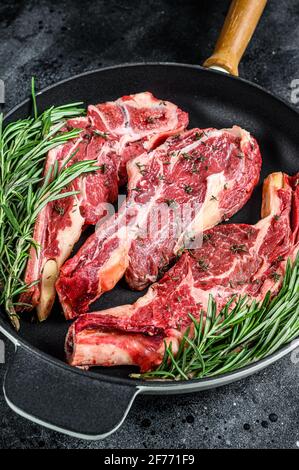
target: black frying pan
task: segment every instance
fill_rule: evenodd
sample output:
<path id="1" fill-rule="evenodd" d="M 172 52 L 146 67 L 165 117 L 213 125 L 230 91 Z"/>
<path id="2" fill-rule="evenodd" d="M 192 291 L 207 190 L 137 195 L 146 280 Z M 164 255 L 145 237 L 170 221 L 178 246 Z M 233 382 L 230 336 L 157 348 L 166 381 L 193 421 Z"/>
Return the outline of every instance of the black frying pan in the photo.
<path id="1" fill-rule="evenodd" d="M 233 373 L 210 379 L 193 380 L 189 382 L 141 382 L 127 378 L 133 368 L 99 368 L 87 373 L 64 364 L 63 343 L 69 324 L 64 320 L 58 304 L 47 322 L 35 324 L 22 320 L 19 335 L 12 329 L 3 312 L 0 315 L 0 329 L 16 346 L 15 355 L 6 375 L 4 385 L 4 394 L 9 405 L 20 414 L 41 424 L 80 437 L 95 439 L 106 436 L 118 428 L 124 419 L 136 395 L 140 393 L 183 393 L 216 387 L 245 377 L 265 367 L 294 349 L 299 343 L 294 342 L 266 359 Z M 173 101 L 190 114 L 190 126 L 228 128 L 236 123 L 250 131 L 259 141 L 263 158 L 262 179 L 271 172 L 281 170 L 291 174 L 298 172 L 299 116 L 295 110 L 258 86 L 226 74 L 191 65 L 163 63 L 125 65 L 103 69 L 77 76 L 46 89 L 38 95 L 38 107 L 41 111 L 51 106 L 82 100 L 87 104 L 113 100 L 122 95 L 149 90 L 162 99 Z M 141 294 L 129 291 L 121 281 L 113 291 L 105 294 L 95 305 L 95 310 L 133 302 Z M 236 222 L 254 223 L 259 219 L 261 199 L 261 183 L 247 204 L 232 220 Z M 7 116 L 7 122 L 26 116 L 30 111 L 30 104 L 28 100 L 16 108 Z M 224 61 L 221 66 L 228 69 L 230 65 Z M 245 1 L 233 2 L 244 6 Z M 258 2 L 250 0 L 251 5 Z"/>

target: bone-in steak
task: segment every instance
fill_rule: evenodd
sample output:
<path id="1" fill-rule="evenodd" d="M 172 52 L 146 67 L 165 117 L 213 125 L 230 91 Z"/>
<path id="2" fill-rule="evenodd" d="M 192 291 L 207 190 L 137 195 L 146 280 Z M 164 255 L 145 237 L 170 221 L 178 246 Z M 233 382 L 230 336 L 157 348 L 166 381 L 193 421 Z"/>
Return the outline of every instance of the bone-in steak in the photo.
<path id="1" fill-rule="evenodd" d="M 275 295 L 281 285 L 288 256 L 294 259 L 299 247 L 298 239 L 299 215 L 299 187 L 294 185 L 299 179 L 290 178 L 280 172 L 269 176 L 264 186 L 262 215 L 263 219 L 255 225 L 237 224 L 220 225 L 205 232 L 202 248 L 184 253 L 178 262 L 163 278 L 160 282 L 153 285 L 145 296 L 132 305 L 126 305 L 100 312 L 86 314 L 79 317 L 70 328 L 66 340 L 66 350 L 68 362 L 74 366 L 113 365 L 133 364 L 140 366 L 141 371 L 148 371 L 159 365 L 164 355 L 164 342 L 172 344 L 172 352 L 176 353 L 183 335 L 191 322 L 190 313 L 197 319 L 202 309 L 206 311 L 209 294 L 212 294 L 217 303 L 218 311 L 235 294 L 242 296 L 246 294 L 253 299 L 261 300 L 269 290 Z"/>
<path id="2" fill-rule="evenodd" d="M 66 190 L 78 190 L 79 194 L 49 204 L 42 210 L 35 225 L 34 238 L 40 247 L 38 253 L 32 248 L 24 280 L 28 285 L 40 278 L 40 283 L 36 284 L 21 296 L 20 301 L 38 308 L 37 312 L 40 320 L 45 319 L 50 311 L 55 297 L 55 284 L 60 267 L 69 256 L 84 227 L 95 224 L 108 212 L 105 203 L 115 201 L 118 194 L 118 186 L 126 181 L 126 163 L 132 158 L 151 150 L 162 142 L 169 136 L 185 129 L 188 123 L 188 115 L 172 103 L 156 99 L 151 93 L 146 92 L 134 95 L 125 96 L 115 101 L 88 107 L 87 117 L 68 120 L 67 127 L 82 129 L 79 137 L 50 151 L 46 160 L 45 173 L 57 161 L 60 168 L 67 161 L 67 165 L 83 160 L 96 160 L 100 170 L 76 179 Z"/>
<path id="3" fill-rule="evenodd" d="M 193 243 L 203 231 L 230 217 L 240 209 L 249 198 L 259 178 L 261 159 L 258 146 L 254 138 L 247 132 L 236 126 L 231 129 L 194 129 L 170 138 L 162 145 L 148 155 L 144 154 L 128 163 L 128 197 L 117 215 L 98 227 L 96 231 L 81 248 L 76 255 L 63 266 L 56 287 L 66 318 L 71 318 L 87 311 L 90 304 L 104 292 L 112 289 L 124 273 L 131 288 L 140 290 L 156 280 L 184 246 L 191 247 Z"/>

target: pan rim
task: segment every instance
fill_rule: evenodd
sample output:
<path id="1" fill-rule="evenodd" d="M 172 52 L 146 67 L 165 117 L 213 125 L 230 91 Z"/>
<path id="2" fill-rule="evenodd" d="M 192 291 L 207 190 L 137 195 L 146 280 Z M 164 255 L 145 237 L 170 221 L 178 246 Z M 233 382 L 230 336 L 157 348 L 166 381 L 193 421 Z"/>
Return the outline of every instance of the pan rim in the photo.
<path id="1" fill-rule="evenodd" d="M 97 73 L 125 68 L 129 68 L 149 66 L 156 66 L 177 67 L 195 69 L 202 73 L 215 74 L 222 77 L 227 77 L 223 79 L 231 80 L 243 83 L 258 90 L 267 95 L 294 112 L 298 117 L 299 112 L 295 106 L 283 98 L 276 95 L 272 92 L 266 89 L 260 85 L 242 77 L 230 75 L 229 73 L 222 72 L 218 70 L 210 68 L 206 68 L 197 64 L 189 64 L 187 63 L 150 61 L 148 62 L 142 62 L 124 63 L 105 67 L 101 67 L 77 74 L 54 83 L 36 92 L 36 96 L 39 96 L 55 88 L 68 82 L 79 78 Z M 30 102 L 30 98 L 27 98 L 16 105 L 4 115 L 4 121 L 24 105 Z"/>
<path id="2" fill-rule="evenodd" d="M 211 377 L 192 379 L 188 381 L 163 380 L 142 380 L 120 377 L 110 376 L 90 370 L 84 370 L 74 367 L 30 344 L 30 342 L 19 336 L 14 330 L 8 331 L 5 320 L 0 317 L 0 332 L 15 345 L 15 350 L 20 347 L 25 349 L 30 353 L 45 360 L 55 366 L 80 375 L 86 376 L 90 379 L 135 387 L 141 390 L 141 392 L 166 392 L 171 390 L 185 392 L 198 391 L 202 389 L 215 388 L 222 385 L 226 385 L 235 381 L 243 379 L 250 375 L 260 371 L 269 366 L 286 355 L 299 347 L 299 336 L 272 354 L 260 360 L 236 370 L 236 371 Z"/>
<path id="3" fill-rule="evenodd" d="M 261 370 L 292 351 L 299 346 L 299 338 L 295 338 L 292 342 L 287 344 L 274 353 L 260 360 L 239 369 L 233 372 L 206 378 L 194 379 L 187 381 L 164 381 L 152 380 L 148 381 L 112 376 L 90 371 L 84 371 L 71 366 L 59 359 L 47 353 L 32 345 L 28 341 L 17 334 L 4 319 L 0 317 L 0 330 L 16 347 L 22 347 L 35 355 L 45 359 L 54 365 L 72 372 L 85 376 L 91 379 L 140 388 L 142 392 L 150 391 L 154 392 L 175 390 L 187 393 L 206 388 L 212 388 L 238 380 Z M 151 66 L 177 67 L 197 70 L 202 73 L 215 74 L 224 78 L 224 80 L 234 80 L 242 83 L 246 86 L 252 87 L 256 89 L 260 92 L 267 95 L 293 112 L 298 119 L 299 113 L 295 106 L 259 85 L 241 77 L 236 77 L 214 69 L 208 69 L 196 64 L 192 64 L 172 62 L 137 62 L 135 63 L 126 63 L 94 69 L 68 77 L 44 88 L 36 93 L 37 97 L 59 86 L 82 77 L 107 71 L 128 68 Z M 27 98 L 15 106 L 4 115 L 4 122 L 23 106 L 29 103 L 31 99 Z"/>

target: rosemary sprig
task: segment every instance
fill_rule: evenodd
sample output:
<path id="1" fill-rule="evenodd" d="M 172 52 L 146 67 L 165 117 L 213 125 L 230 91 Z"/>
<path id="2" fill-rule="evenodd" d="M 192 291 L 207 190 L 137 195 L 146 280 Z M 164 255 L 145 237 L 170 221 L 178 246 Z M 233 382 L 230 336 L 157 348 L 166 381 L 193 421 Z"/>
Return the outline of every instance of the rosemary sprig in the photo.
<path id="1" fill-rule="evenodd" d="M 4 127 L 2 114 L 0 117 L 0 289 L 0 300 L 14 326 L 19 329 L 19 322 L 16 310 L 18 295 L 29 287 L 21 280 L 28 260 L 30 248 L 34 245 L 37 250 L 36 242 L 32 238 L 34 225 L 37 215 L 48 202 L 53 201 L 76 194 L 76 190 L 60 192 L 69 185 L 75 178 L 96 168 L 93 161 L 81 161 L 68 166 L 64 165 L 59 171 L 57 161 L 43 176 L 43 167 L 47 153 L 52 149 L 78 136 L 81 130 L 66 131 L 62 129 L 66 119 L 84 114 L 84 109 L 80 107 L 81 103 L 77 103 L 51 108 L 38 115 L 34 90 L 34 79 L 32 85 L 32 96 L 34 116 L 11 123 Z"/>
<path id="2" fill-rule="evenodd" d="M 234 371 L 262 359 L 278 350 L 282 346 L 294 340 L 299 334 L 299 253 L 294 263 L 288 261 L 282 287 L 278 295 L 272 299 L 269 291 L 262 302 L 251 301 L 246 297 L 232 298 L 225 306 L 217 316 L 215 300 L 210 296 L 207 312 L 202 311 L 199 320 L 191 316 L 192 326 L 185 334 L 181 343 L 178 353 L 174 358 L 170 345 L 165 347 L 164 359 L 161 364 L 156 370 L 142 374 L 134 374 L 134 378 L 151 379 L 157 379 L 186 380 L 214 376 Z M 194 327 L 194 333 L 190 334 Z"/>

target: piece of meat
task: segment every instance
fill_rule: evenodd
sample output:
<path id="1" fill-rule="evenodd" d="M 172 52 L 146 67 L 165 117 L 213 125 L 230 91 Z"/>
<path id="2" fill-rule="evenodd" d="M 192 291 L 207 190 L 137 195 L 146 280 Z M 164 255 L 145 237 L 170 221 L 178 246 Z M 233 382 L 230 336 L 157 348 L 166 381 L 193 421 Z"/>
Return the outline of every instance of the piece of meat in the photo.
<path id="1" fill-rule="evenodd" d="M 200 311 L 206 312 L 210 293 L 215 300 L 218 312 L 234 295 L 241 296 L 247 295 L 250 299 L 262 300 L 267 292 L 277 293 L 281 286 L 288 256 L 294 257 L 298 251 L 298 212 L 299 190 L 294 184 L 294 180 L 281 172 L 269 176 L 265 182 L 264 188 L 262 214 L 264 217 L 256 225 L 234 224 L 221 225 L 205 231 L 202 248 L 185 252 L 177 263 L 163 278 L 160 282 L 151 286 L 146 295 L 138 299 L 136 303 L 80 316 L 70 327 L 66 340 L 66 348 L 67 360 L 71 365 L 87 367 L 97 365 L 109 366 L 116 365 L 138 365 L 143 372 L 151 370 L 161 364 L 166 344 L 172 344 L 172 351 L 175 355 L 186 329 L 191 325 L 190 313 L 199 320 Z"/>
<path id="2" fill-rule="evenodd" d="M 41 211 L 36 222 L 33 237 L 40 247 L 37 251 L 32 248 L 25 274 L 25 281 L 28 285 L 40 279 L 39 283 L 34 285 L 21 296 L 20 301 L 36 308 L 40 320 L 46 319 L 51 309 L 56 295 L 55 284 L 60 267 L 70 255 L 84 228 L 89 225 L 95 225 L 108 211 L 107 203 L 114 202 L 117 198 L 119 185 L 126 181 L 126 163 L 132 158 L 151 150 L 170 135 L 180 132 L 188 126 L 188 115 L 170 102 L 158 100 L 150 93 L 146 92 L 120 98 L 116 101 L 88 107 L 87 117 L 70 119 L 66 125 L 68 129 L 75 128 L 81 129 L 80 136 L 50 151 L 45 164 L 45 174 L 57 160 L 59 168 L 64 164 L 70 165 L 76 161 L 89 160 L 96 160 L 99 170 L 78 178 L 65 190 L 79 190 L 78 195 L 65 198 L 49 204 Z"/>
<path id="3" fill-rule="evenodd" d="M 246 203 L 259 179 L 261 160 L 259 148 L 254 138 L 247 132 L 236 126 L 231 129 L 218 130 L 214 129 L 194 129 L 170 138 L 149 155 L 145 154 L 129 162 L 127 166 L 129 178 L 128 185 L 128 197 L 117 214 L 98 227 L 95 233 L 88 239 L 75 256 L 62 267 L 56 287 L 66 318 L 72 318 L 89 310 L 89 305 L 104 292 L 112 289 L 124 274 L 131 289 L 141 290 L 157 279 L 184 246 L 191 247 L 197 242 L 203 231 L 232 216 Z"/>

